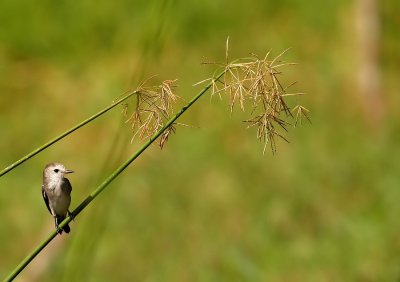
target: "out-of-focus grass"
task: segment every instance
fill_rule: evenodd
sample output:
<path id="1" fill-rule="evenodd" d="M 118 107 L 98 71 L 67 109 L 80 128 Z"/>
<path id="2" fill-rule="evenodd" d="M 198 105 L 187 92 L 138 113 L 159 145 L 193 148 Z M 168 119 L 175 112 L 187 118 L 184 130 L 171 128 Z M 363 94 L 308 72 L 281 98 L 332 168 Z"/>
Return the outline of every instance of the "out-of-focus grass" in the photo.
<path id="1" fill-rule="evenodd" d="M 351 6 L 345 1 L 330 1 L 315 5 L 292 0 L 274 2 L 253 0 L 243 6 L 226 1 L 204 1 L 200 3 L 125 1 L 110 4 L 91 1 L 75 3 L 30 2 L 3 1 L 0 5 L 0 90 L 1 165 L 5 166 L 66 128 L 99 109 L 144 77 L 157 73 L 161 79 L 179 79 L 180 95 L 188 99 L 195 92 L 191 84 L 209 76 L 211 70 L 199 64 L 203 57 L 223 60 L 225 36 L 230 35 L 232 57 L 243 56 L 252 51 L 261 54 L 271 47 L 277 52 L 292 46 L 286 58 L 301 64 L 287 71 L 287 81 L 299 80 L 298 90 L 310 94 L 303 99 L 312 111 L 313 123 L 289 132 L 290 144 L 278 143 L 278 156 L 262 155 L 262 145 L 254 139 L 256 133 L 240 122 L 247 118 L 238 111 L 230 115 L 226 101 L 204 97 L 184 117 L 184 122 L 200 128 L 180 127 L 163 152 L 154 147 L 129 168 L 119 180 L 71 225 L 72 233 L 56 240 L 63 242 L 49 262 L 47 251 L 22 273 L 21 277 L 30 280 L 40 263 L 47 263 L 39 281 L 53 281 L 55 277 L 68 281 L 77 280 L 108 281 L 112 280 L 187 281 L 259 281 L 350 280 L 383 281 L 399 279 L 400 225 L 398 221 L 400 192 L 398 188 L 400 169 L 398 98 L 396 94 L 399 54 L 394 12 L 392 0 L 382 4 L 383 25 L 382 42 L 383 95 L 389 109 L 381 128 L 372 130 L 364 124 L 354 91 L 354 44 L 352 34 Z M 46 163 L 55 160 L 63 162 L 77 172 L 71 178 L 74 188 L 72 205 L 76 206 L 111 170 L 118 159 L 124 159 L 136 146 L 128 144 L 130 135 L 117 110 L 69 137 L 0 179 L 0 276 L 4 277 L 53 226 L 40 195 L 41 171 Z M 115 141 L 118 132 L 122 135 Z"/>

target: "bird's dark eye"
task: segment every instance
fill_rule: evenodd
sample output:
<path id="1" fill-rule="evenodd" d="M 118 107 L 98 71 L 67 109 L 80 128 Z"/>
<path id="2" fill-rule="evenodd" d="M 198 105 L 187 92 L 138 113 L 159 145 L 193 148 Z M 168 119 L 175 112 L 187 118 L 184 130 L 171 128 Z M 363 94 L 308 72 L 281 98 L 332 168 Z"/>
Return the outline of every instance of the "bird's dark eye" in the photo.
<path id="1" fill-rule="evenodd" d="M 54 172 L 58 173 L 59 171 L 59 169 L 54 169 Z"/>

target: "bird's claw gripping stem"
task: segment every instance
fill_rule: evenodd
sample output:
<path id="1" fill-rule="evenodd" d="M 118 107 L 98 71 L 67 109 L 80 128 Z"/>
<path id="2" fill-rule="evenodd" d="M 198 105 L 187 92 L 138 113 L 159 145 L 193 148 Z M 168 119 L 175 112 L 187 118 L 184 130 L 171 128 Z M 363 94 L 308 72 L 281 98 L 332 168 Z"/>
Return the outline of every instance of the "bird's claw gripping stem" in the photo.
<path id="1" fill-rule="evenodd" d="M 71 213 L 68 209 L 67 213 L 68 217 L 72 220 L 74 220 L 75 217 L 73 213 Z"/>

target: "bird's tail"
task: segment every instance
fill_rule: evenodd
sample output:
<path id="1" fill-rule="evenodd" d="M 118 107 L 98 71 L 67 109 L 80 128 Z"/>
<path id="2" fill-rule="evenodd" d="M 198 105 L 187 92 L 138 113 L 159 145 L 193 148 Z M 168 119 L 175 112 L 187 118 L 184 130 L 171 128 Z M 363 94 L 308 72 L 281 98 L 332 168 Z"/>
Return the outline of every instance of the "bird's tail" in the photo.
<path id="1" fill-rule="evenodd" d="M 57 216 L 56 219 L 56 225 L 58 226 L 65 218 L 65 216 Z M 66 232 L 64 233 L 68 233 L 70 232 L 70 228 L 68 224 L 66 225 L 62 228 L 62 231 Z"/>

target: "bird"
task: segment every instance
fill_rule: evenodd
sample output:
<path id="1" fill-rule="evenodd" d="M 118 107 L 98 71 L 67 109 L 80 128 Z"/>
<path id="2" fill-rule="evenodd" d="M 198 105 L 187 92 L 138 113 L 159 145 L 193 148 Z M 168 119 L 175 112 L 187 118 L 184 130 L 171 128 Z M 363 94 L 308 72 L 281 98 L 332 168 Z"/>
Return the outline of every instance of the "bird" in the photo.
<path id="1" fill-rule="evenodd" d="M 73 173 L 74 171 L 67 169 L 62 163 L 53 162 L 46 165 L 43 171 L 42 195 L 47 208 L 52 216 L 53 216 L 55 221 L 55 225 L 57 233 L 61 235 L 64 230 L 65 234 L 70 232 L 70 228 L 68 224 L 61 228 L 60 229 L 59 225 L 68 215 L 72 220 L 74 215 L 69 211 L 69 207 L 71 202 L 71 195 L 72 187 L 70 181 L 64 176 L 67 174 Z"/>

